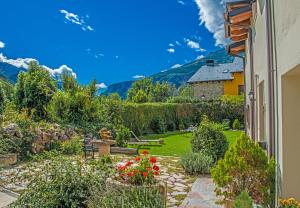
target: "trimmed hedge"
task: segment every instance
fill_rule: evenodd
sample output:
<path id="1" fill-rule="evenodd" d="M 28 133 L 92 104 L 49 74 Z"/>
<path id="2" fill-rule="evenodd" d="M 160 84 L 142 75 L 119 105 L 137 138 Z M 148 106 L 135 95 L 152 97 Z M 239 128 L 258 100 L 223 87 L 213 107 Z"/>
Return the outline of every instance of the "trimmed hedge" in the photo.
<path id="1" fill-rule="evenodd" d="M 121 116 L 123 121 L 123 125 L 127 127 L 139 135 L 154 133 L 163 133 L 167 131 L 181 130 L 185 129 L 191 125 L 197 125 L 201 122 L 201 118 L 205 115 L 212 121 L 222 123 L 223 119 L 229 119 L 231 126 L 235 119 L 242 121 L 244 117 L 243 110 L 243 100 L 226 96 L 218 100 L 204 101 L 196 103 L 146 103 L 142 104 L 130 103 L 127 102 L 122 104 L 122 111 Z"/>
<path id="2" fill-rule="evenodd" d="M 122 113 L 122 118 L 124 125 L 133 131 L 137 134 L 163 133 L 167 130 L 169 131 L 173 131 L 177 129 L 183 129 L 197 122 L 197 110 L 193 104 L 185 104 L 163 103 L 148 103 L 142 104 L 128 103 L 124 103 Z"/>

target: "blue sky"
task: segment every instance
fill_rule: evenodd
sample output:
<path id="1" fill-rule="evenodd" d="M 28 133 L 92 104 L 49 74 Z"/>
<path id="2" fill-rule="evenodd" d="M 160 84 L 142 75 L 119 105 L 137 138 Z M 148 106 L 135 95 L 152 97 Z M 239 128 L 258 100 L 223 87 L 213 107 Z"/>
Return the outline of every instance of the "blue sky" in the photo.
<path id="1" fill-rule="evenodd" d="M 135 79 L 132 77 L 147 76 L 161 71 L 193 60 L 219 48 L 223 44 L 222 17 L 223 7 L 222 0 L 98 0 L 10 0 L 1 2 L 0 53 L 0 60 L 12 63 L 16 60 L 23 61 L 32 58 L 38 60 L 40 64 L 58 72 L 63 68 L 74 71 L 80 83 L 87 83 L 95 77 L 99 83 L 110 84 L 121 81 Z"/>

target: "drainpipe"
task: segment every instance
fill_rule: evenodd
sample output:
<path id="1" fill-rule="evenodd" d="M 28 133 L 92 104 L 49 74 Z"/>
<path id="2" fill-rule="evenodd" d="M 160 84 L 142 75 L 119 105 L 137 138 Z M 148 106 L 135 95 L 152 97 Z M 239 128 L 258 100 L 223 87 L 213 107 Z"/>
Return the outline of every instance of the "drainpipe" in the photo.
<path id="1" fill-rule="evenodd" d="M 270 128 L 270 142 L 269 153 L 271 157 L 274 156 L 277 164 L 279 160 L 279 132 L 278 124 L 279 126 L 278 115 L 279 115 L 278 108 L 278 92 L 277 61 L 276 38 L 275 27 L 274 4 L 274 0 L 266 1 L 266 15 L 267 37 L 267 43 L 268 65 L 268 72 L 269 88 L 270 110 L 269 116 Z M 278 207 L 278 198 L 281 194 L 281 186 L 280 182 L 281 180 L 281 176 L 280 169 L 276 167 L 276 180 L 275 187 L 276 185 L 275 202 L 275 206 Z"/>
<path id="2" fill-rule="evenodd" d="M 250 98 L 251 104 L 251 136 L 253 140 L 257 139 L 255 137 L 255 99 L 254 82 L 254 67 L 253 62 L 254 64 L 253 57 L 253 32 L 251 27 L 249 27 L 249 47 L 250 63 L 250 67 L 251 85 L 251 89 L 250 94 L 251 92 L 253 96 L 251 100 Z"/>
<path id="3" fill-rule="evenodd" d="M 275 72 L 274 61 L 273 50 L 274 52 L 273 35 L 273 26 L 271 2 L 270 1 L 266 1 L 266 17 L 267 37 L 267 48 L 268 68 L 268 82 L 270 106 L 269 119 L 270 124 L 269 137 L 269 152 L 270 156 L 274 156 L 275 154 L 275 147 L 274 149 L 275 143 L 275 95 L 274 82 L 275 84 L 274 76 Z"/>

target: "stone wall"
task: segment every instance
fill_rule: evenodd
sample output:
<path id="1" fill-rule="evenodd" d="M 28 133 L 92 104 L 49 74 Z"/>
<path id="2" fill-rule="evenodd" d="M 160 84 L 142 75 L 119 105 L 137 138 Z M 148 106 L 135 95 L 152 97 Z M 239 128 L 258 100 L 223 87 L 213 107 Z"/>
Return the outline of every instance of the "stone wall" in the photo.
<path id="1" fill-rule="evenodd" d="M 202 96 L 205 96 L 205 99 L 209 99 L 216 98 L 223 95 L 224 93 L 224 85 L 223 81 L 213 81 L 209 82 L 203 82 L 193 83 L 191 84 L 193 88 L 194 94 L 194 96 L 198 98 L 202 98 Z"/>

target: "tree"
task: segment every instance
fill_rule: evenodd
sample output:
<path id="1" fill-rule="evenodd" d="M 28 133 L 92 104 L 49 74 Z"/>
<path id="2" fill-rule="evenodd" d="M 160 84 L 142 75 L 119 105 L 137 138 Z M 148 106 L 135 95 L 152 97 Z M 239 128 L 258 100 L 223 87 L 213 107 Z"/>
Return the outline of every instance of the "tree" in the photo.
<path id="1" fill-rule="evenodd" d="M 163 102 L 167 100 L 167 98 L 173 95 L 175 90 L 175 86 L 171 85 L 167 82 L 165 82 L 159 83 L 161 82 L 156 82 L 153 89 L 153 101 L 156 102 Z"/>
<path id="2" fill-rule="evenodd" d="M 61 75 L 62 87 L 64 91 L 69 92 L 73 94 L 78 90 L 79 86 L 76 79 L 73 75 L 66 72 L 65 72 Z"/>
<path id="3" fill-rule="evenodd" d="M 150 78 L 144 78 L 146 79 L 139 80 L 133 83 L 131 87 L 128 91 L 127 97 L 129 101 L 138 102 L 138 103 L 145 102 L 151 102 L 152 100 L 153 86 L 152 79 Z"/>
<path id="4" fill-rule="evenodd" d="M 24 84 L 25 86 L 26 73 L 24 72 L 20 72 L 18 75 L 17 84 L 16 82 L 15 89 L 15 102 L 18 109 L 18 110 L 22 110 L 20 109 L 25 108 L 25 91 Z"/>
<path id="5" fill-rule="evenodd" d="M 26 107 L 36 120 L 45 119 L 47 116 L 46 107 L 50 101 L 57 89 L 57 82 L 51 77 L 49 72 L 43 68 L 44 67 L 39 66 L 37 62 L 30 62 L 28 72 L 20 74 L 19 78 L 16 85 L 16 103 L 19 110 Z"/>
<path id="6" fill-rule="evenodd" d="M 191 85 L 183 85 L 178 89 L 179 93 L 180 98 L 181 97 L 188 98 L 192 98 L 194 97 L 194 93 L 193 89 Z"/>
<path id="7" fill-rule="evenodd" d="M 0 83 L 0 115 L 3 113 L 4 109 L 4 104 L 5 100 L 4 96 L 4 92 Z"/>

